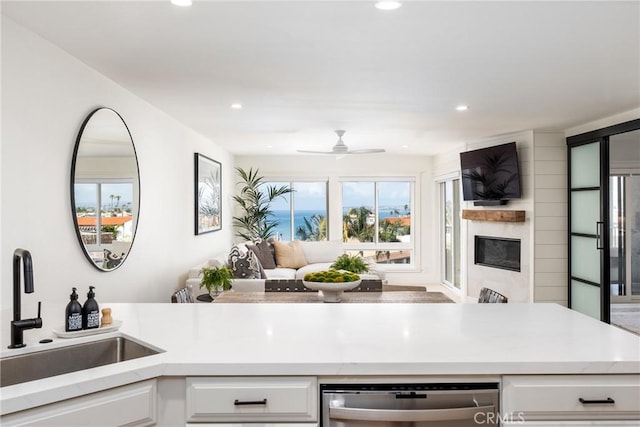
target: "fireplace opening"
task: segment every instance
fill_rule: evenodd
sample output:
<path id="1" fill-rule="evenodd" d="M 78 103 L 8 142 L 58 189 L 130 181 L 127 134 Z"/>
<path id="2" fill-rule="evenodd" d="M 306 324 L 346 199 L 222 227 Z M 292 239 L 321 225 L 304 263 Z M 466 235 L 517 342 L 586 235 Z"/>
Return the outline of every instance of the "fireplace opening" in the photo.
<path id="1" fill-rule="evenodd" d="M 502 238 L 483 236 L 475 236 L 475 249 L 474 260 L 475 264 L 490 267 L 521 272 L 521 239 Z"/>

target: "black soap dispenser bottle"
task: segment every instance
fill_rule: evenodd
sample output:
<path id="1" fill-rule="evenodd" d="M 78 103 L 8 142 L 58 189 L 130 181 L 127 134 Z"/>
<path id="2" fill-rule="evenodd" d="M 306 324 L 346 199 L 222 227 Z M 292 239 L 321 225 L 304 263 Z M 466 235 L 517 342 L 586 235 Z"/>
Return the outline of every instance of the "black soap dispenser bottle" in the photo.
<path id="1" fill-rule="evenodd" d="M 99 306 L 95 299 L 94 286 L 89 286 L 89 291 L 87 295 L 87 299 L 85 303 L 82 308 L 82 325 L 83 329 L 91 329 L 98 328 L 100 324 Z"/>
<path id="2" fill-rule="evenodd" d="M 76 292 L 77 289 L 74 286 L 72 289 L 72 293 L 70 296 L 70 302 L 66 305 L 65 322 L 65 332 L 71 332 L 78 331 L 82 330 L 82 307 L 78 300 L 78 296 Z"/>

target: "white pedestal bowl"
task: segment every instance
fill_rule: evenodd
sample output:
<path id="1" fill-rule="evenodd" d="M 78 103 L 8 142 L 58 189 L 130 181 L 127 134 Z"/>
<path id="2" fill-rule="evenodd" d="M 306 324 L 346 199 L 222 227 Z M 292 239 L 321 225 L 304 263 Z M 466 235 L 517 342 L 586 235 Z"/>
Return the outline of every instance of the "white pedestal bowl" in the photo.
<path id="1" fill-rule="evenodd" d="M 340 302 L 343 291 L 356 288 L 361 282 L 360 280 L 349 282 L 338 282 L 334 283 L 320 282 L 311 282 L 303 280 L 303 285 L 309 289 L 322 291 L 324 302 Z"/>

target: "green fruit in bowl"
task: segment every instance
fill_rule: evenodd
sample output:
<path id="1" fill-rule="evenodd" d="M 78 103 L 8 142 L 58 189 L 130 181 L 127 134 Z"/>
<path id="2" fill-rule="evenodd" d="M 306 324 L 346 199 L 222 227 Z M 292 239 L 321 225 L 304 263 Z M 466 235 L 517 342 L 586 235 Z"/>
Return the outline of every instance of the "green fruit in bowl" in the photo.
<path id="1" fill-rule="evenodd" d="M 303 280 L 309 282 L 339 283 L 354 282 L 361 279 L 358 274 L 357 274 L 346 271 L 342 271 L 331 269 L 332 270 L 309 273 L 305 275 Z"/>

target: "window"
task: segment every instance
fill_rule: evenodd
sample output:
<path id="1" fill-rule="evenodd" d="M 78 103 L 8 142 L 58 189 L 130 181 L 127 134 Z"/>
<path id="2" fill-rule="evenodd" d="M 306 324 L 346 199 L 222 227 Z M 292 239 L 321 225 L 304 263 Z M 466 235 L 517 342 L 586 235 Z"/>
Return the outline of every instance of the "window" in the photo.
<path id="1" fill-rule="evenodd" d="M 328 239 L 327 198 L 327 181 L 312 181 L 290 182 L 274 181 L 263 184 L 274 186 L 290 185 L 294 192 L 278 198 L 272 202 L 271 207 L 273 214 L 271 219 L 278 222 L 276 229 L 276 239 L 285 241 L 296 240 L 316 241 Z"/>
<path id="2" fill-rule="evenodd" d="M 443 268 L 442 281 L 449 285 L 460 289 L 460 201 L 460 179 L 453 179 L 440 183 L 442 213 L 442 239 Z"/>
<path id="3" fill-rule="evenodd" d="M 102 259 L 102 249 L 111 247 L 112 242 L 117 240 L 130 241 L 133 236 L 133 217 L 132 213 L 133 183 L 126 180 L 110 181 L 84 180 L 76 180 L 74 187 L 74 195 L 76 218 L 82 241 L 92 256 L 97 259 Z"/>
<path id="4" fill-rule="evenodd" d="M 411 264 L 414 250 L 414 244 L 412 236 L 412 228 L 413 224 L 411 212 L 413 205 L 414 179 L 404 179 L 392 180 L 387 178 L 379 180 L 346 180 L 342 182 L 342 208 L 343 212 L 342 227 L 343 239 L 346 251 L 359 253 L 366 257 L 373 257 L 378 264 Z"/>
<path id="5" fill-rule="evenodd" d="M 610 290 L 612 298 L 616 302 L 633 302 L 640 294 L 640 236 L 640 175 L 629 173 L 622 174 L 618 173 L 609 176 L 610 253 Z"/>

